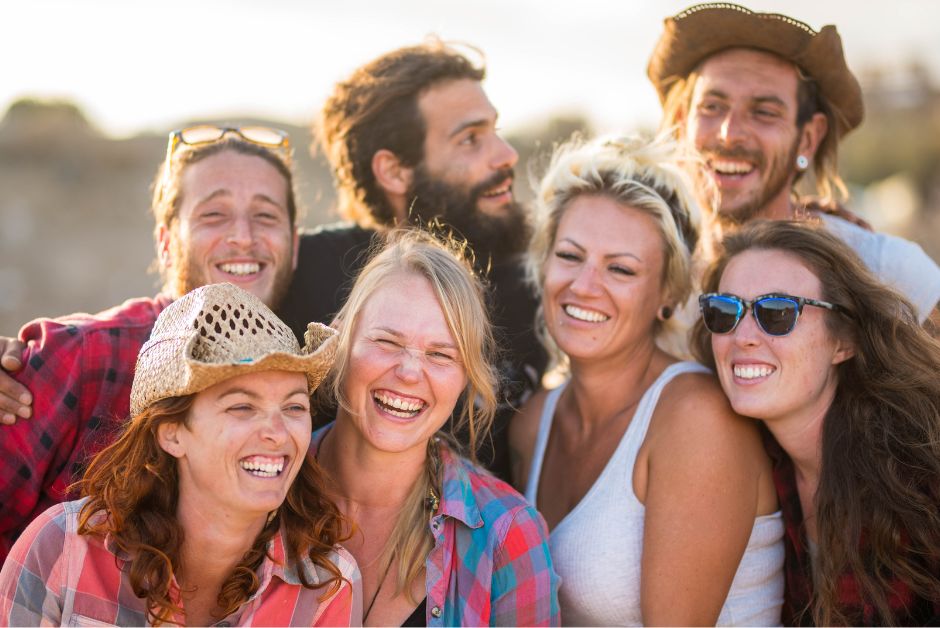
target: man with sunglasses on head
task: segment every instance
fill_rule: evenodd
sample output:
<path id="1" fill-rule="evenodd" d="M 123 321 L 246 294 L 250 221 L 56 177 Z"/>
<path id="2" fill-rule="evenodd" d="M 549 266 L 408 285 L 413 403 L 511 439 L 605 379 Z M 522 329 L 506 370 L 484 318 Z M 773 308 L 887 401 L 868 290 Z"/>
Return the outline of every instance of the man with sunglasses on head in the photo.
<path id="1" fill-rule="evenodd" d="M 31 418 L 4 427 L 0 433 L 0 562 L 16 538 L 35 515 L 68 497 L 68 486 L 81 475 L 84 463 L 110 441 L 127 414 L 135 360 L 158 315 L 169 303 L 195 288 L 211 283 L 230 282 L 254 294 L 276 309 L 288 287 L 297 259 L 297 214 L 288 140 L 284 132 L 264 127 L 225 128 L 202 126 L 172 132 L 165 161 L 155 180 L 153 202 L 157 262 L 164 285 L 155 298 L 134 299 L 95 315 L 77 314 L 56 319 L 40 319 L 23 326 L 18 339 L 29 344 L 12 364 L 8 361 L 20 351 L 7 351 L 3 367 L 11 369 L 18 386 L 11 392 L 7 374 L 0 372 L 0 387 L 14 399 L 28 390 L 32 399 Z M 12 423 L 12 417 L 3 416 L 3 423 Z M 219 320 L 220 329 L 232 321 Z"/>
<path id="2" fill-rule="evenodd" d="M 862 122 L 864 111 L 860 86 L 847 66 L 837 29 L 830 24 L 818 32 L 799 21 L 781 14 L 757 13 L 730 3 L 695 5 L 665 20 L 665 29 L 649 61 L 648 74 L 663 104 L 662 129 L 672 131 L 702 159 L 691 166 L 706 207 L 713 207 L 703 238 L 706 248 L 731 230 L 754 219 L 817 219 L 851 246 L 882 281 L 905 294 L 917 307 L 919 318 L 935 335 L 940 333 L 940 268 L 918 245 L 897 237 L 874 233 L 845 218 L 852 216 L 833 203 L 836 192 L 846 193 L 837 169 L 838 141 Z M 818 198 L 799 197 L 794 186 L 812 169 Z"/>
<path id="3" fill-rule="evenodd" d="M 521 259 L 529 234 L 526 212 L 513 196 L 512 186 L 518 154 L 498 133 L 497 112 L 481 87 L 486 69 L 439 40 L 397 49 L 368 62 L 337 84 L 323 106 L 315 128 L 319 148 L 329 160 L 338 190 L 339 210 L 347 223 L 327 226 L 301 238 L 299 266 L 281 312 L 286 321 L 330 320 L 339 309 L 375 238 L 394 226 L 433 226 L 466 239 L 474 254 L 476 267 L 489 281 L 488 309 L 503 354 L 499 363 L 502 405 L 493 427 L 493 450 L 481 453 L 481 461 L 503 479 L 509 479 L 509 459 L 505 428 L 514 409 L 537 384 L 546 364 L 546 356 L 534 333 L 535 301 L 524 281 Z"/>

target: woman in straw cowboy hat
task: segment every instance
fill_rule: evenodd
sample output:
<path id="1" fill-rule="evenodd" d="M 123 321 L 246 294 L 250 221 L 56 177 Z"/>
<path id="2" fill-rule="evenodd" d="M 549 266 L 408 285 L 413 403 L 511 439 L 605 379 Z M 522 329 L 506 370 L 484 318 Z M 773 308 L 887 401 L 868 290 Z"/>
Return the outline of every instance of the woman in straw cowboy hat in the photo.
<path id="1" fill-rule="evenodd" d="M 338 356 L 329 382 L 320 389 L 340 403 L 334 422 L 315 433 L 313 445 L 321 465 L 334 482 L 339 508 L 357 524 L 357 532 L 346 544 L 362 569 L 365 625 L 545 625 L 558 623 L 557 579 L 552 568 L 544 523 L 538 513 L 514 490 L 462 456 L 450 435 L 457 429 L 469 435 L 469 456 L 487 435 L 496 405 L 494 370 L 489 361 L 493 343 L 479 281 L 457 251 L 414 229 L 393 234 L 391 242 L 364 267 L 336 321 L 339 328 Z"/>
<path id="2" fill-rule="evenodd" d="M 0 622 L 21 625 L 151 624 L 288 625 L 348 624 L 359 621 L 361 610 L 358 574 L 352 557 L 337 545 L 344 528 L 342 516 L 323 493 L 323 475 L 308 453 L 311 428 L 309 397 L 330 367 L 335 351 L 334 329 L 311 324 L 303 350 L 292 333 L 258 298 L 230 284 L 213 284 L 194 290 L 163 310 L 138 358 L 131 396 L 131 416 L 118 440 L 92 460 L 80 484 L 84 498 L 54 506 L 37 518 L 17 541 L 0 574 Z"/>
<path id="3" fill-rule="evenodd" d="M 765 445 L 774 462 L 773 474 L 786 524 L 786 594 L 783 618 L 787 625 L 935 625 L 940 619 L 940 382 L 940 344 L 919 325 L 911 302 L 878 281 L 854 252 L 834 234 L 811 225 L 783 221 L 757 223 L 725 238 L 718 256 L 706 273 L 700 303 L 703 316 L 694 329 L 693 345 L 702 362 L 713 366 L 735 411 L 761 421 Z"/>

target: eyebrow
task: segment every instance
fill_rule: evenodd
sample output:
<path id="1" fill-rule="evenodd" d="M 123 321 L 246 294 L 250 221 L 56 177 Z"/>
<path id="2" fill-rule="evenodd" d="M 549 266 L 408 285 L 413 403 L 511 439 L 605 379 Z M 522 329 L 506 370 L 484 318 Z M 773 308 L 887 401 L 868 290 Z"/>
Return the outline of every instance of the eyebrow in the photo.
<path id="1" fill-rule="evenodd" d="M 458 348 L 455 344 L 447 342 L 433 341 L 428 343 L 428 346 L 436 348 L 447 348 L 457 350 Z M 403 338 L 404 334 L 392 328 L 383 326 L 375 328 L 380 331 L 383 331 L 397 338 Z"/>
<path id="2" fill-rule="evenodd" d="M 755 96 L 750 100 L 754 104 L 773 104 L 786 109 L 788 107 L 786 102 L 779 97 L 774 95 Z M 705 96 L 710 96 L 725 100 L 729 98 L 728 94 L 720 89 L 711 88 L 705 91 Z"/>
<path id="3" fill-rule="evenodd" d="M 236 387 L 227 390 L 216 397 L 220 400 L 231 395 L 242 394 L 250 398 L 255 399 L 259 399 L 262 395 L 250 389 L 242 387 Z M 304 387 L 298 387 L 286 394 L 284 398 L 286 399 L 298 394 L 302 394 L 304 397 L 308 396 L 308 390 Z"/>
<path id="4" fill-rule="evenodd" d="M 460 124 L 450 133 L 448 137 L 452 138 L 458 135 L 465 130 L 469 128 L 487 127 L 490 123 L 490 119 L 484 118 L 477 119 L 466 121 Z M 492 122 L 495 126 L 495 117 Z"/>
<path id="5" fill-rule="evenodd" d="M 231 192 L 226 188 L 220 188 L 215 190 L 206 196 L 201 198 L 197 202 L 197 207 L 218 197 L 231 196 Z M 280 202 L 275 200 L 263 193 L 258 193 L 253 195 L 252 200 L 261 200 L 267 203 L 283 208 Z"/>
<path id="6" fill-rule="evenodd" d="M 618 252 L 604 255 L 604 259 L 609 259 L 621 257 L 630 257 L 642 263 L 643 260 L 635 254 L 630 252 Z M 572 239 L 566 237 L 561 240 L 567 242 L 581 251 L 586 252 L 585 248 Z"/>

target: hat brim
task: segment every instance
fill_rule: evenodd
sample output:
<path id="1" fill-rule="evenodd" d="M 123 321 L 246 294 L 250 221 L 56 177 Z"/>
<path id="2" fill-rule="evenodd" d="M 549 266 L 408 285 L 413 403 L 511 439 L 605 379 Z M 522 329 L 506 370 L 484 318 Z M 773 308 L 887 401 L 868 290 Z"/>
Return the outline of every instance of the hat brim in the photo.
<path id="1" fill-rule="evenodd" d="M 836 112 L 837 133 L 841 136 L 859 125 L 865 116 L 860 85 L 847 66 L 840 37 L 835 27 L 829 24 L 817 32 L 802 22 L 779 14 L 757 13 L 736 5 L 723 3 L 714 5 L 698 5 L 665 20 L 664 31 L 650 59 L 647 72 L 663 104 L 674 83 L 689 75 L 704 60 L 714 54 L 730 48 L 750 48 L 772 53 L 795 64 L 817 83 L 822 94 Z"/>

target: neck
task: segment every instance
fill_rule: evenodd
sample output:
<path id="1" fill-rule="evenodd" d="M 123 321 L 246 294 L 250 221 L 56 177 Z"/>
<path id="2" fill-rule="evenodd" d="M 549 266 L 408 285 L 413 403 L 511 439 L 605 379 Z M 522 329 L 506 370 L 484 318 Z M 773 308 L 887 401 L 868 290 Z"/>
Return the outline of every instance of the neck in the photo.
<path id="1" fill-rule="evenodd" d="M 625 352 L 618 352 L 615 364 L 605 360 L 571 360 L 571 377 L 568 387 L 572 402 L 577 409 L 577 415 L 585 427 L 601 424 L 617 416 L 626 409 L 634 407 L 659 373 L 672 359 L 651 341 L 636 346 Z"/>
<path id="2" fill-rule="evenodd" d="M 184 533 L 184 541 L 181 548 L 181 565 L 180 584 L 184 587 L 196 586 L 216 591 L 250 548 L 263 528 L 266 520 L 265 515 L 248 518 L 233 516 L 229 513 L 209 512 L 187 502 L 181 490 L 180 503 L 177 513 Z"/>
<path id="3" fill-rule="evenodd" d="M 797 479 L 803 486 L 810 487 L 814 492 L 820 475 L 822 459 L 822 429 L 824 420 L 832 401 L 831 397 L 825 405 L 799 415 L 765 421 L 766 426 L 779 444 L 793 462 Z"/>
<path id="4" fill-rule="evenodd" d="M 427 454 L 426 444 L 401 452 L 391 452 L 379 451 L 366 442 L 346 411 L 341 409 L 333 426 L 321 442 L 318 454 L 319 463 L 336 485 L 339 504 L 343 512 L 355 520 L 357 511 L 363 508 L 373 510 L 400 510 L 415 483 L 424 471 Z"/>

